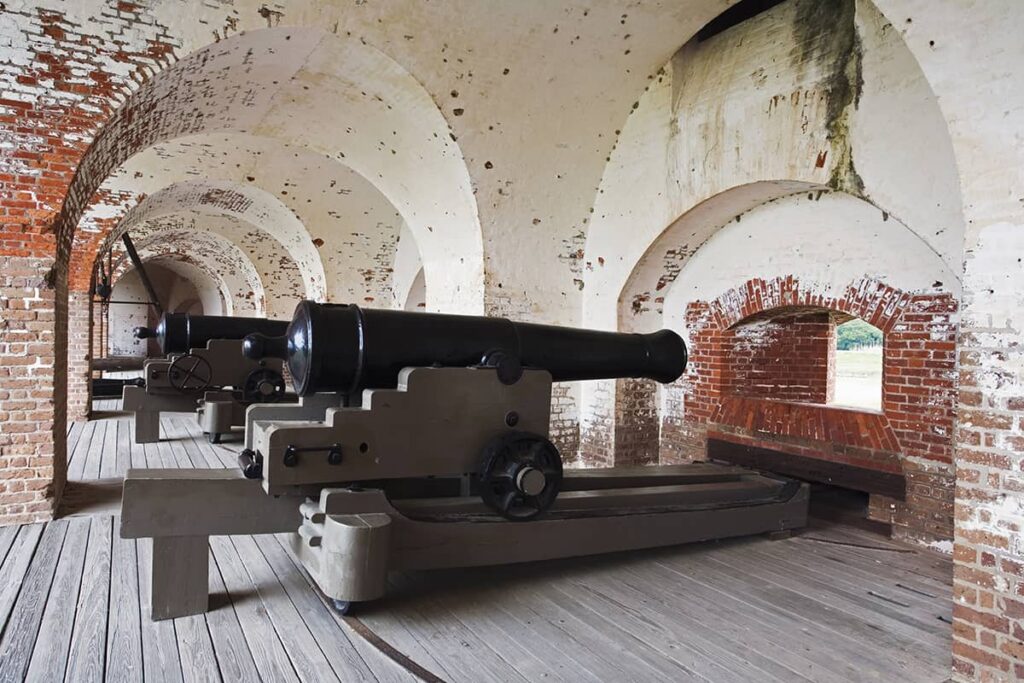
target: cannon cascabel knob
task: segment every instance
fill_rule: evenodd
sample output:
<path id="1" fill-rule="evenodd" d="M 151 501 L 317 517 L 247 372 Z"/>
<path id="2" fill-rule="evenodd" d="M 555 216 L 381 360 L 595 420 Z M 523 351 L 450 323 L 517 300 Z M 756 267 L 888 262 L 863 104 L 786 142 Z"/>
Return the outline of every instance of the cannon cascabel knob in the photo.
<path id="1" fill-rule="evenodd" d="M 245 357 L 255 360 L 266 358 L 273 358 L 286 359 L 288 352 L 288 336 L 273 337 L 258 333 L 254 333 L 246 336 L 243 340 L 242 352 Z"/>

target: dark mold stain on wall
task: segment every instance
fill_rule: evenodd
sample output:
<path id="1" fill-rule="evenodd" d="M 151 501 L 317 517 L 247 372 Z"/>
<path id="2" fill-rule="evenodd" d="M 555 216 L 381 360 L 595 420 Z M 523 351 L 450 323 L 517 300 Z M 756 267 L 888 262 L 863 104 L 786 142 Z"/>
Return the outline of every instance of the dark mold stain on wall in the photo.
<path id="1" fill-rule="evenodd" d="M 857 108 L 863 88 L 862 61 L 862 47 L 855 21 L 856 13 L 855 0 L 799 0 L 794 31 L 797 48 L 794 52 L 794 69 L 801 70 L 812 64 L 817 65 L 825 75 L 822 85 L 827 98 L 827 131 L 833 159 L 833 168 L 828 184 L 832 189 L 865 198 L 864 184 L 856 170 L 850 132 L 853 113 Z"/>

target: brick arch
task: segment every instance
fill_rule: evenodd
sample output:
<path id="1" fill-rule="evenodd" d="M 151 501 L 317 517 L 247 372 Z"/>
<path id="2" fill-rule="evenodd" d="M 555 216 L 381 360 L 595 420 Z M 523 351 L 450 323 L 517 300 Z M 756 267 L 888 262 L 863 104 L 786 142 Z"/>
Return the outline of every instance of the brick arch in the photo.
<path id="1" fill-rule="evenodd" d="M 203 48 L 158 73 L 129 97 L 104 126 L 82 158 L 56 221 L 58 286 L 69 257 L 78 220 L 106 177 L 129 157 L 161 141 L 208 132 L 236 131 L 263 135 L 320 152 L 358 172 L 376 186 L 397 207 L 418 239 L 427 269 L 436 269 L 440 305 L 482 308 L 483 246 L 468 171 L 458 146 L 438 108 L 419 82 L 392 59 L 358 40 L 313 28 L 287 27 L 248 32 Z M 325 109 L 299 94 L 315 81 L 318 92 L 343 98 L 344 106 Z"/>
<path id="2" fill-rule="evenodd" d="M 307 298 L 321 300 L 325 298 L 325 277 L 323 265 L 310 236 L 302 222 L 276 197 L 256 187 L 231 182 L 203 179 L 172 183 L 151 195 L 126 199 L 119 206 L 130 206 L 112 227 L 101 225 L 99 231 L 82 235 L 72 253 L 69 287 L 72 291 L 78 290 L 95 267 L 96 260 L 110 248 L 115 247 L 122 236 L 168 216 L 185 215 L 227 217 L 242 222 L 253 231 L 263 235 L 256 240 L 276 243 L 276 249 L 298 268 Z"/>
<path id="3" fill-rule="evenodd" d="M 171 260 L 190 264 L 206 273 L 216 282 L 225 303 L 225 315 L 265 317 L 267 310 L 267 296 L 260 274 L 246 253 L 228 239 L 216 233 L 200 231 L 178 231 L 171 229 L 156 232 L 137 242 L 136 247 L 143 262 L 156 259 Z M 115 264 L 115 278 L 128 269 L 128 264 L 124 259 Z"/>
<path id="4" fill-rule="evenodd" d="M 691 257 L 721 229 L 747 212 L 780 199 L 804 192 L 832 192 L 826 186 L 804 180 L 782 179 L 757 179 L 731 187 L 705 198 L 666 224 L 634 258 L 631 269 L 615 277 L 591 275 L 584 293 L 584 319 L 595 324 L 615 322 L 615 329 L 626 332 L 650 332 L 662 327 L 665 296 Z M 628 378 L 588 383 L 583 389 L 581 412 L 581 451 L 589 464 L 650 464 L 658 460 L 659 406 L 657 384 L 650 380 Z M 614 237 L 608 233 L 611 226 L 599 222 L 599 227 L 588 234 L 588 250 L 595 249 L 595 244 L 610 243 Z M 637 251 L 639 246 L 633 235 L 620 230 L 617 239 L 622 249 Z"/>
<path id="5" fill-rule="evenodd" d="M 694 301 L 687 306 L 686 319 L 691 355 L 686 375 L 667 390 L 661 429 L 661 460 L 668 462 L 704 458 L 710 439 L 851 466 L 869 472 L 900 474 L 906 481 L 906 501 L 888 501 L 898 533 L 931 539 L 950 537 L 952 532 L 952 492 L 950 484 L 955 412 L 955 344 L 957 303 L 951 294 L 940 291 L 906 292 L 868 276 L 835 291 L 791 277 L 749 280 L 709 301 Z M 883 398 L 880 412 L 745 395 L 733 385 L 729 355 L 737 333 L 752 321 L 811 312 L 833 312 L 865 320 L 883 331 Z"/>
<path id="6" fill-rule="evenodd" d="M 177 254 L 167 253 L 142 256 L 143 262 L 153 264 L 175 273 L 181 278 L 189 282 L 195 290 L 199 301 L 203 306 L 205 315 L 228 315 L 229 311 L 223 285 L 217 272 L 213 271 L 204 263 L 181 258 Z M 206 292 L 212 292 L 216 294 L 217 307 L 210 309 L 203 300 Z"/>
<path id="7" fill-rule="evenodd" d="M 725 328 L 731 328 L 753 317 L 789 308 L 827 309 L 863 319 L 887 334 L 904 312 L 913 295 L 872 278 L 865 278 L 847 285 L 840 294 L 828 294 L 813 286 L 802 286 L 799 280 L 792 277 L 767 280 L 757 278 L 749 280 L 738 287 L 727 291 L 708 304 L 708 314 L 714 318 L 716 323 Z"/>
<path id="8" fill-rule="evenodd" d="M 300 269 L 280 243 L 261 229 L 245 221 L 226 215 L 205 215 L 183 210 L 179 212 L 169 212 L 136 225 L 131 231 L 133 241 L 137 249 L 152 245 L 163 245 L 176 248 L 185 253 L 196 251 L 198 247 L 193 235 L 200 234 L 204 239 L 209 232 L 211 238 L 228 247 L 222 262 L 255 282 L 254 297 L 260 289 L 266 304 L 259 307 L 269 316 L 289 315 L 295 303 L 305 297 L 306 291 Z M 129 266 L 130 261 L 121 243 L 114 243 L 112 253 L 112 262 L 116 275 Z M 260 264 L 273 264 L 273 268 L 261 268 Z M 196 257 L 210 257 L 206 253 Z"/>

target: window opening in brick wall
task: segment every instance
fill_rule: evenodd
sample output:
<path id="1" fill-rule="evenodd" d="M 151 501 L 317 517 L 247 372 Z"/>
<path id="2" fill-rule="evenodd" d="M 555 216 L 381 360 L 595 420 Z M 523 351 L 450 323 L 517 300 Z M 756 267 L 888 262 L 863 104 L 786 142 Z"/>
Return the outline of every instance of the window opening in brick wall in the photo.
<path id="1" fill-rule="evenodd" d="M 882 386 L 883 334 L 879 329 L 860 319 L 852 319 L 837 326 L 835 335 L 834 392 L 831 403 L 837 406 L 875 410 L 881 410 L 882 400 Z"/>

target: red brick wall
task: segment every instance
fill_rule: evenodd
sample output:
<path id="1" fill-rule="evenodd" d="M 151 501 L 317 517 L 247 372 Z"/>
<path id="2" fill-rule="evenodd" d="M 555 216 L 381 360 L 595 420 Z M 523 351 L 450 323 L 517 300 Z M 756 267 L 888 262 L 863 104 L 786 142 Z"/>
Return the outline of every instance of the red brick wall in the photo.
<path id="1" fill-rule="evenodd" d="M 731 395 L 808 403 L 827 403 L 834 395 L 834 378 L 830 372 L 834 362 L 835 324 L 829 311 L 784 313 L 776 317 L 758 319 L 745 322 L 727 331 L 723 340 L 722 358 L 726 364 L 723 380 L 723 392 Z"/>
<path id="2" fill-rule="evenodd" d="M 3 332 L 0 344 L 0 485 L 0 525 L 24 523 L 46 519 L 52 514 L 54 496 L 63 488 L 64 474 L 63 460 L 54 456 L 62 452 L 64 436 L 64 413 L 56 403 L 54 390 L 55 306 L 54 293 L 41 276 L 52 264 L 52 260 L 28 257 L 0 256 L 0 322 Z"/>
<path id="3" fill-rule="evenodd" d="M 957 464 L 956 539 L 954 550 L 954 670 L 964 679 L 1024 681 L 1024 473 L 1024 397 L 1021 393 L 1017 354 L 1010 350 L 1017 344 L 1020 328 L 985 315 L 971 319 L 974 328 L 961 333 Z"/>
<path id="4" fill-rule="evenodd" d="M 687 311 L 691 363 L 685 379 L 669 390 L 672 409 L 662 422 L 661 460 L 671 462 L 704 457 L 708 428 L 764 447 L 891 471 L 897 462 L 907 478 L 907 501 L 889 501 L 891 508 L 875 503 L 876 514 L 888 508 L 895 534 L 927 541 L 952 538 L 953 514 L 952 438 L 955 413 L 956 378 L 954 357 L 956 301 L 946 293 L 910 294 L 870 279 L 852 284 L 839 296 L 830 296 L 803 286 L 791 277 L 769 281 L 752 280 L 710 302 L 692 302 Z M 794 308 L 830 311 L 863 319 L 883 331 L 883 415 L 868 418 L 869 412 L 792 404 L 794 392 L 785 387 L 783 364 L 755 377 L 773 376 L 777 383 L 763 382 L 756 391 L 736 386 L 741 379 L 754 376 L 746 360 L 734 361 L 729 354 L 748 351 L 772 364 L 782 346 L 771 343 L 737 348 L 736 333 L 744 321 L 763 319 L 767 311 L 783 311 L 788 316 Z M 820 377 L 821 361 L 822 335 L 813 336 L 819 341 L 804 348 L 816 370 L 793 377 Z M 784 332 L 767 336 L 772 342 L 787 338 Z M 823 395 L 819 381 L 817 396 Z"/>

